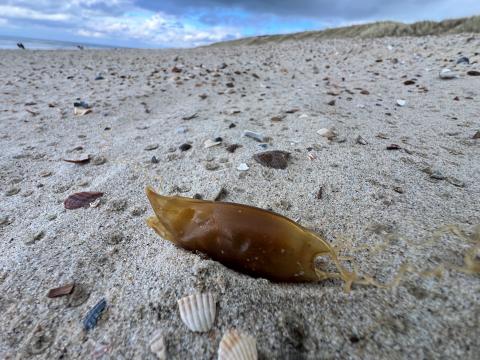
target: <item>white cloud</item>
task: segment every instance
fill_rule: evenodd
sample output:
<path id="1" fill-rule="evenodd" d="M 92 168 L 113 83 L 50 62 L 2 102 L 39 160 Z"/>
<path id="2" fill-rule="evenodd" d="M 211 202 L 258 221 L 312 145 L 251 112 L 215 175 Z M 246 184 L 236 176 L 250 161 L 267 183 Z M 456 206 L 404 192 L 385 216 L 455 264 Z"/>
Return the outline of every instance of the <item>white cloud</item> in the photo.
<path id="1" fill-rule="evenodd" d="M 39 11 L 23 7 L 8 5 L 0 5 L 0 13 L 3 17 L 10 18 L 15 18 L 36 20 L 59 21 L 67 21 L 72 18 L 69 14 L 61 13 L 43 13 Z"/>
<path id="2" fill-rule="evenodd" d="M 24 0 L 20 6 L 12 2 L 5 5 L 0 5 L 0 24 L 6 24 L 1 19 L 5 18 L 9 19 L 9 26 L 15 26 L 16 21 L 24 27 L 27 20 L 37 20 L 35 26 L 47 27 L 51 26 L 49 22 L 61 23 L 64 27 L 62 31 L 86 38 L 103 38 L 106 42 L 119 40 L 125 43 L 140 43 L 155 46 L 182 47 L 196 46 L 226 39 L 240 37 L 240 31 L 234 27 L 218 26 L 206 28 L 188 17 L 172 15 L 160 12 L 155 13 L 134 6 L 134 0 L 68 0 L 60 2 L 51 0 Z"/>

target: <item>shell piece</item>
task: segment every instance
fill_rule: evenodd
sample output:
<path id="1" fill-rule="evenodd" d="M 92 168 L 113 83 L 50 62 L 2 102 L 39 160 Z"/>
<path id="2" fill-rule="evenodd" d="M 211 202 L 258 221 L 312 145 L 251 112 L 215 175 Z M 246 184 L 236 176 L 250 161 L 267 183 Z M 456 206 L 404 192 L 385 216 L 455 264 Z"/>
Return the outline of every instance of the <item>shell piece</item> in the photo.
<path id="1" fill-rule="evenodd" d="M 184 323 L 191 331 L 198 332 L 205 332 L 211 329 L 214 322 L 216 313 L 216 301 L 212 293 L 199 293 L 194 295 L 186 296 L 177 301 L 181 318 Z"/>
<path id="2" fill-rule="evenodd" d="M 103 192 L 80 192 L 69 195 L 64 202 L 64 207 L 69 210 L 76 209 L 89 206 L 89 204 L 93 202 L 102 196 L 103 196 Z"/>
<path id="3" fill-rule="evenodd" d="M 286 169 L 290 157 L 290 153 L 288 152 L 277 150 L 273 150 L 271 151 L 267 151 L 259 153 L 253 155 L 254 160 L 264 166 L 276 169 Z"/>
<path id="4" fill-rule="evenodd" d="M 84 319 L 83 324 L 84 330 L 88 331 L 92 329 L 96 326 L 98 320 L 105 309 L 107 305 L 106 299 L 102 299 L 101 301 L 97 303 L 94 307 L 90 309 Z"/>
<path id="5" fill-rule="evenodd" d="M 162 330 L 157 330 L 153 335 L 150 341 L 150 349 L 152 353 L 154 353 L 159 360 L 166 360 L 167 356 L 167 351 L 166 347 Z"/>
<path id="6" fill-rule="evenodd" d="M 250 335 L 242 333 L 234 329 L 224 334 L 220 343 L 218 353 L 218 360 L 257 360 L 258 356 L 255 338 Z"/>
<path id="7" fill-rule="evenodd" d="M 175 196 L 169 197 L 158 194 L 149 186 L 146 190 L 148 198 L 155 212 L 155 216 L 150 217 L 147 222 L 161 237 L 187 250 L 201 252 L 230 268 L 257 277 L 261 276 L 272 281 L 293 282 L 319 281 L 329 278 L 342 278 L 346 283 L 347 290 L 352 282 L 357 280 L 356 274 L 343 268 L 339 262 L 336 250 L 319 235 L 283 216 L 266 210 L 240 204 L 201 200 Z M 319 256 L 329 257 L 338 269 L 339 273 L 331 273 L 324 269 L 315 268 L 315 258 Z"/>

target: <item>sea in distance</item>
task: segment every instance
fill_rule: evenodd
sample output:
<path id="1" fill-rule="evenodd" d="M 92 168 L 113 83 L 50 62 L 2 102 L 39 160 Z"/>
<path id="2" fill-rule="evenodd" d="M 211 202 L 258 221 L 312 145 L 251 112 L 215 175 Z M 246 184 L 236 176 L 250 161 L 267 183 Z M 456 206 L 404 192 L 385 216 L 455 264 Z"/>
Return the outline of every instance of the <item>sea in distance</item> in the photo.
<path id="1" fill-rule="evenodd" d="M 90 48 L 101 49 L 113 48 L 112 47 L 104 45 L 82 43 L 78 42 L 72 42 L 51 40 L 37 39 L 21 37 L 10 36 L 0 35 L 0 49 L 18 49 L 17 43 L 22 43 L 26 49 L 43 50 L 76 49 L 82 48 L 86 49 Z"/>

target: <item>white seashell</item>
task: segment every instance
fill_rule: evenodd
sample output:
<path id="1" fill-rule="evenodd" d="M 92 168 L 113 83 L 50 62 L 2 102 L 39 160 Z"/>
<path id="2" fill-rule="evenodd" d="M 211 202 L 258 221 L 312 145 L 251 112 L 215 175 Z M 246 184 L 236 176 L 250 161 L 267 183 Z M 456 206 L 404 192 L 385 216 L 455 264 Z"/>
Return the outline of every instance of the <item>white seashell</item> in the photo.
<path id="1" fill-rule="evenodd" d="M 206 332 L 211 328 L 215 319 L 216 311 L 216 301 L 212 293 L 200 293 L 181 298 L 178 302 L 180 316 L 185 325 L 192 331 L 197 332 Z"/>
<path id="2" fill-rule="evenodd" d="M 218 141 L 214 141 L 210 139 L 207 139 L 204 143 L 204 148 L 208 148 L 219 145 L 222 143 Z"/>
<path id="3" fill-rule="evenodd" d="M 166 360 L 167 356 L 166 348 L 162 330 L 157 330 L 153 335 L 150 341 L 150 349 L 152 353 L 154 353 L 159 360 Z"/>
<path id="4" fill-rule="evenodd" d="M 396 102 L 397 105 L 401 107 L 402 107 L 406 105 L 406 101 L 401 99 L 398 99 Z"/>
<path id="5" fill-rule="evenodd" d="M 224 334 L 220 343 L 218 353 L 218 360 L 257 360 L 258 357 L 255 338 L 250 335 L 242 333 L 234 329 Z"/>
<path id="6" fill-rule="evenodd" d="M 243 137 L 248 137 L 254 139 L 259 142 L 264 142 L 268 139 L 263 134 L 255 132 L 248 130 L 244 130 L 242 136 Z"/>
<path id="7" fill-rule="evenodd" d="M 331 130 L 327 128 L 323 128 L 317 131 L 317 132 L 320 136 L 328 138 L 329 140 L 334 138 L 335 136 L 334 132 Z"/>
<path id="8" fill-rule="evenodd" d="M 246 163 L 242 163 L 237 166 L 237 170 L 242 171 L 246 171 L 250 168 L 249 167 Z"/>
<path id="9" fill-rule="evenodd" d="M 451 79 L 458 78 L 458 75 L 454 72 L 447 68 L 445 68 L 440 71 L 439 76 L 442 79 Z"/>
<path id="10" fill-rule="evenodd" d="M 310 115 L 303 113 L 305 114 L 301 114 L 299 117 L 300 119 L 303 118 L 308 118 L 309 116 Z"/>

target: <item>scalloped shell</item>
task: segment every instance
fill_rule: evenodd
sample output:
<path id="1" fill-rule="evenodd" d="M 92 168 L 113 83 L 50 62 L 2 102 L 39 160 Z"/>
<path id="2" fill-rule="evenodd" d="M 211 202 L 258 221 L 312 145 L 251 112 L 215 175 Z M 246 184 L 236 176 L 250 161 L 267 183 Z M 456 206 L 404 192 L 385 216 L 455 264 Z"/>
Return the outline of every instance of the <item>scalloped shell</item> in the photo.
<path id="1" fill-rule="evenodd" d="M 165 360 L 167 359 L 167 355 L 165 343 L 163 334 L 162 330 L 157 330 L 153 335 L 150 341 L 150 349 L 152 353 L 154 353 L 159 360 Z"/>
<path id="2" fill-rule="evenodd" d="M 223 337 L 220 343 L 218 353 L 218 360 L 257 360 L 258 357 L 255 338 L 249 334 L 243 333 L 234 329 L 226 332 Z"/>
<path id="3" fill-rule="evenodd" d="M 184 323 L 191 331 L 198 332 L 205 332 L 211 329 L 214 322 L 216 313 L 216 299 L 212 293 L 199 293 L 194 295 L 186 296 L 177 301 L 181 318 Z"/>

